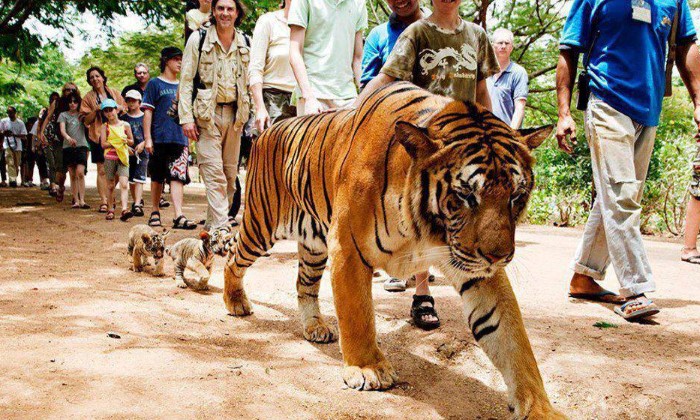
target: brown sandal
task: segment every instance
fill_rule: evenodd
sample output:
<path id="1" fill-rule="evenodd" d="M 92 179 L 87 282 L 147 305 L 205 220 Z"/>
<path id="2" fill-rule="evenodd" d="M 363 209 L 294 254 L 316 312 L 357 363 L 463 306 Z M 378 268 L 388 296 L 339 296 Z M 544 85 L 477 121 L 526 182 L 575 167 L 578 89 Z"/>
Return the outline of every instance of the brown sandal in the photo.
<path id="1" fill-rule="evenodd" d="M 116 217 L 115 216 L 114 210 L 110 210 L 106 212 L 108 213 L 107 214 L 105 218 L 107 220 L 112 220 Z"/>

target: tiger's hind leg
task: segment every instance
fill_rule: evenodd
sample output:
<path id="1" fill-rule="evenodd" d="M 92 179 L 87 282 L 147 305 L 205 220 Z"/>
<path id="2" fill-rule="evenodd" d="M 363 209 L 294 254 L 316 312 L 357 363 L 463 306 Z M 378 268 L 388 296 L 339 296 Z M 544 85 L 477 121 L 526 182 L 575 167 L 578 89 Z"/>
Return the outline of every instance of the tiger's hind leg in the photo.
<path id="1" fill-rule="evenodd" d="M 246 295 L 243 281 L 245 273 L 250 266 L 259 258 L 265 254 L 268 249 L 272 247 L 272 241 L 265 238 L 266 244 L 261 246 L 256 239 L 251 238 L 247 232 L 244 214 L 244 223 L 238 234 L 236 235 L 235 246 L 226 264 L 224 271 L 224 285 L 223 298 L 227 309 L 230 315 L 237 316 L 246 316 L 253 313 L 252 306 Z"/>
<path id="2" fill-rule="evenodd" d="M 315 240 L 313 249 L 308 248 L 303 242 L 298 242 L 299 270 L 298 268 L 297 288 L 298 302 L 302 325 L 304 338 L 310 342 L 327 343 L 335 341 L 338 336 L 336 329 L 325 321 L 320 311 L 318 300 L 321 279 L 327 262 L 327 247 L 321 240 Z"/>
<path id="3" fill-rule="evenodd" d="M 553 408 L 545 391 L 537 363 L 524 327 L 518 304 L 505 271 L 501 269 L 491 278 L 478 281 L 471 279 L 455 282 L 455 287 L 461 295 L 468 324 L 476 340 L 495 366 L 501 373 L 507 386 L 510 403 L 515 412 L 515 418 L 523 418 L 557 420 L 567 418 L 563 414 Z"/>

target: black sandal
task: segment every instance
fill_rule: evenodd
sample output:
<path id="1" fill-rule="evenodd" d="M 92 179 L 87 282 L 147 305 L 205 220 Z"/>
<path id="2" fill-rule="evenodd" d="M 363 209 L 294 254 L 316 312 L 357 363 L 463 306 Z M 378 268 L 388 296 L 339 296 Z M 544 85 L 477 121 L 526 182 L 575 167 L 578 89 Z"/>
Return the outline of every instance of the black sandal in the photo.
<path id="1" fill-rule="evenodd" d="M 163 198 L 161 198 L 159 202 L 159 208 L 166 208 L 170 206 L 170 202 Z"/>
<path id="2" fill-rule="evenodd" d="M 132 212 L 135 217 L 143 217 L 144 215 L 144 213 L 142 205 L 138 204 L 133 204 L 132 207 Z"/>
<path id="3" fill-rule="evenodd" d="M 162 225 L 159 211 L 153 211 L 150 215 L 148 223 L 149 226 L 154 227 L 161 227 Z"/>
<path id="4" fill-rule="evenodd" d="M 188 219 L 183 215 L 182 215 L 173 220 L 173 229 L 193 230 L 197 228 L 197 224 L 194 222 Z"/>
<path id="5" fill-rule="evenodd" d="M 432 296 L 428 295 L 414 295 L 411 310 L 411 316 L 416 326 L 427 331 L 435 329 L 440 326 L 440 321 L 434 307 L 434 300 Z M 426 321 L 422 318 L 425 316 L 431 316 L 436 318 L 436 321 Z M 428 302 L 430 306 L 423 304 Z"/>

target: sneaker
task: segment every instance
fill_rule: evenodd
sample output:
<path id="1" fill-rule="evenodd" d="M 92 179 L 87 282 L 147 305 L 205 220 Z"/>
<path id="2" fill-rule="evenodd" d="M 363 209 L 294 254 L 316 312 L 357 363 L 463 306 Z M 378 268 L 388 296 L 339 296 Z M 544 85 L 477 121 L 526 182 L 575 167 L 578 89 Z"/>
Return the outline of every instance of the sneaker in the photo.
<path id="1" fill-rule="evenodd" d="M 20 185 L 22 186 L 20 187 L 29 188 L 30 186 L 28 182 L 23 182 Z"/>
<path id="2" fill-rule="evenodd" d="M 0 187 L 4 188 L 8 186 L 8 185 L 5 181 L 1 181 L 3 182 L 0 182 Z"/>
<path id="3" fill-rule="evenodd" d="M 40 185 L 40 189 L 45 191 L 49 190 L 50 186 L 48 180 L 43 180 Z"/>
<path id="4" fill-rule="evenodd" d="M 393 292 L 403 292 L 407 289 L 407 284 L 406 280 L 391 277 L 385 281 L 383 286 L 386 291 Z"/>
<path id="5" fill-rule="evenodd" d="M 9 187 L 13 188 L 17 188 L 17 184 L 16 181 L 10 181 L 9 183 Z"/>

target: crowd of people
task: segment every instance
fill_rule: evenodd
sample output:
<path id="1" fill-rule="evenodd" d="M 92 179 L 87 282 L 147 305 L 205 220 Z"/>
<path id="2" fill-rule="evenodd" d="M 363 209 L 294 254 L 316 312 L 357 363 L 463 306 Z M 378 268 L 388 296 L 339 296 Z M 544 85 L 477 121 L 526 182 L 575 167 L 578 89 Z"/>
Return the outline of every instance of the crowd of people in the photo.
<path id="1" fill-rule="evenodd" d="M 516 41 L 512 32 L 502 27 L 489 34 L 479 26 L 463 20 L 459 15 L 460 0 L 449 2 L 433 0 L 431 10 L 421 8 L 417 0 L 386 0 L 392 12 L 388 22 L 377 26 L 364 37 L 369 22 L 364 0 L 282 0 L 279 10 L 261 15 L 250 38 L 238 29 L 247 16 L 242 0 L 202 0 L 186 14 L 186 42 L 184 50 L 167 45 L 160 54 L 160 76 L 151 79 L 149 67 L 141 62 L 134 66 L 135 81 L 120 92 L 108 85 L 108 77 L 100 67 L 91 67 L 85 75 L 91 90 L 82 97 L 75 83 L 66 83 L 60 95 L 52 92 L 49 109 L 23 124 L 11 106 L 2 125 L 4 151 L 1 164 L 4 187 L 6 166 L 10 186 L 33 186 L 34 165 L 38 165 L 42 186 L 60 202 L 64 199 L 66 172 L 70 178 L 72 208 L 86 209 L 85 182 L 88 154 L 97 169 L 98 211 L 114 220 L 118 184 L 121 221 L 144 216 L 143 187 L 150 175 L 151 209 L 147 224 L 161 227 L 161 210 L 171 204 L 163 198 L 164 186 L 169 186 L 173 209 L 173 228 L 194 229 L 198 224 L 183 214 L 184 187 L 190 182 L 188 168 L 195 148 L 199 173 L 205 185 L 208 208 L 204 224 L 206 229 L 229 229 L 240 206 L 240 184 L 237 179 L 243 139 L 252 127 L 259 133 L 281 119 L 355 106 L 377 88 L 397 80 L 409 81 L 434 93 L 484 105 L 513 129 L 519 129 L 524 119 L 528 90 L 528 71 L 510 59 Z M 591 146 L 594 180 L 597 197 L 574 261 L 570 289 L 571 297 L 620 304 L 616 311 L 627 320 L 654 315 L 659 309 L 647 296 L 655 287 L 639 230 L 642 193 L 664 93 L 664 69 L 667 39 L 672 39 L 674 59 L 695 105 L 695 119 L 700 131 L 700 64 L 694 28 L 687 0 L 644 3 L 628 17 L 628 6 L 596 0 L 574 0 L 562 34 L 557 75 L 559 117 L 557 135 L 561 148 L 570 154 L 576 127 L 569 109 L 579 55 L 584 52 L 584 91 L 590 89 L 590 98 L 584 98 L 586 138 Z M 682 261 L 700 263 L 696 240 L 700 225 L 700 155 L 696 157 Z M 429 289 L 430 273 L 415 273 L 415 291 L 411 313 L 417 327 L 435 329 L 441 324 Z M 620 295 L 603 289 L 597 282 L 612 263 L 621 285 Z M 388 279 L 384 286 L 387 291 L 406 291 L 407 279 Z"/>

